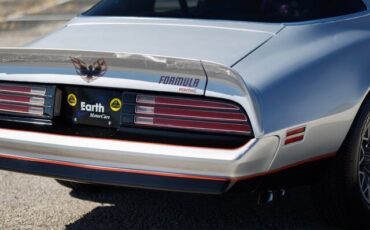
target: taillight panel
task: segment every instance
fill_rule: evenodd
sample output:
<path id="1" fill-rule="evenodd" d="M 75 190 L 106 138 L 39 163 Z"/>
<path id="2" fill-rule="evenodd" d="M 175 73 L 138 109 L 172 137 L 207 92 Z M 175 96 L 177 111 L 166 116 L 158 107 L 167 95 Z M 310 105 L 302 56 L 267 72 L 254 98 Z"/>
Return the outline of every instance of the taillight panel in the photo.
<path id="1" fill-rule="evenodd" d="M 56 85 L 17 83 L 0 82 L 0 127 L 70 135 L 119 139 L 165 143 L 179 145 L 230 148 L 240 147 L 254 137 L 248 117 L 242 107 L 231 101 L 195 96 L 188 96 L 165 94 L 148 94 L 144 92 L 137 92 L 114 89 Z M 83 111 L 82 104 L 104 107 L 103 111 Z M 121 98 L 121 104 L 118 110 L 113 111 L 111 101 Z M 72 107 L 67 99 L 70 94 L 76 95 L 76 105 Z M 86 114 L 98 117 L 84 120 Z M 111 120 L 106 120 L 107 116 Z"/>
<path id="2" fill-rule="evenodd" d="M 10 116 L 36 118 L 48 119 L 50 120 L 53 118 L 55 110 L 54 106 L 56 91 L 56 86 L 33 85 L 12 83 L 0 83 L 0 116 Z"/>
<path id="3" fill-rule="evenodd" d="M 161 96 L 141 94 L 130 94 L 123 97 L 132 99 L 130 104 L 135 108 L 125 112 L 124 116 L 134 115 L 133 119 L 123 119 L 127 124 L 132 122 L 137 126 L 167 129 L 172 129 L 212 133 L 244 135 L 252 135 L 252 130 L 247 115 L 241 107 L 234 103 L 204 98 L 188 98 L 172 96 Z"/>

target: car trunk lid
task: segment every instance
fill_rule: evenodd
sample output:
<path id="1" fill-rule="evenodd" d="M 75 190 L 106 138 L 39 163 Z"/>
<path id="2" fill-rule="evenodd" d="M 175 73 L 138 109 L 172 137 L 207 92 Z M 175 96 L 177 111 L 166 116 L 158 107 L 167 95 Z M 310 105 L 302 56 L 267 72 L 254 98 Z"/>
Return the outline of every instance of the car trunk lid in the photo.
<path id="1" fill-rule="evenodd" d="M 132 53 L 200 60 L 219 63 L 227 66 L 231 66 L 266 42 L 284 27 L 280 24 L 251 23 L 243 22 L 218 21 L 202 20 L 168 19 L 138 18 L 79 17 L 70 22 L 67 27 L 51 35 L 32 44 L 31 47 L 37 48 L 62 49 L 92 50 L 104 52 L 125 53 Z"/>

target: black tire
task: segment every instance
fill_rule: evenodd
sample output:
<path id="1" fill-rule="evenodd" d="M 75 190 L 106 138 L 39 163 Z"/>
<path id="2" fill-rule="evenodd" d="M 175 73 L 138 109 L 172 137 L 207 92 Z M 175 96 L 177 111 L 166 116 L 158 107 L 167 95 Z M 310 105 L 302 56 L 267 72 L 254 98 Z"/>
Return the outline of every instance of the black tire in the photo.
<path id="1" fill-rule="evenodd" d="M 62 180 L 56 179 L 56 180 L 59 184 L 63 186 L 71 189 L 75 191 L 82 191 L 86 192 L 91 191 L 96 191 L 101 187 L 95 184 L 80 183 L 76 182 Z"/>
<path id="2" fill-rule="evenodd" d="M 361 146 L 365 145 L 370 146 L 369 142 L 367 145 L 363 139 L 363 135 L 370 125 L 370 100 L 366 100 L 359 112 L 354 122 L 348 135 L 336 157 L 332 160 L 325 174 L 320 181 L 314 188 L 313 194 L 318 208 L 324 218 L 332 224 L 342 227 L 350 227 L 356 229 L 361 228 L 370 229 L 370 201 L 366 199 L 365 194 L 360 184 L 360 169 L 364 170 L 363 164 L 360 168 L 360 157 L 364 155 L 361 152 Z M 370 171 L 370 163 L 368 167 Z"/>

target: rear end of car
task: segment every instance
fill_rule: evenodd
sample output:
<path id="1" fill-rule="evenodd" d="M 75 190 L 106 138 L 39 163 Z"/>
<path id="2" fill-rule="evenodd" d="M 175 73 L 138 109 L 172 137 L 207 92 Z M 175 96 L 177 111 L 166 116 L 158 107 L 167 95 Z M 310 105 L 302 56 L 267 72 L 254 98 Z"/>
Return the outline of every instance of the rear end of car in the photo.
<path id="1" fill-rule="evenodd" d="M 278 137 L 255 139 L 250 118 L 256 116 L 252 107 L 247 101 L 251 99 L 244 85 L 235 85 L 235 81 L 241 82 L 237 74 L 226 67 L 193 60 L 137 55 L 75 51 L 36 49 L 9 49 L 0 51 L 2 57 L 0 91 L 0 168 L 82 182 L 152 188 L 157 189 L 211 193 L 221 193 L 230 189 L 235 182 L 243 177 L 265 172 L 275 153 L 278 143 Z M 229 88 L 228 96 L 222 97 L 204 96 L 207 84 L 217 90 L 208 92 L 221 95 L 223 89 Z M 207 77 L 215 78 L 215 74 L 221 74 L 229 77 L 230 82 L 211 80 Z M 89 70 L 90 62 L 95 70 L 95 74 L 81 73 L 85 64 Z M 76 59 L 80 60 L 81 66 L 75 65 Z"/>
<path id="2" fill-rule="evenodd" d="M 208 0 L 190 1 L 143 1 L 131 0 L 113 1 L 105 0 L 81 16 L 73 20 L 64 28 L 32 44 L 27 48 L 0 50 L 0 168 L 8 170 L 52 177 L 60 180 L 198 193 L 221 194 L 241 185 L 245 192 L 258 188 L 266 190 L 286 188 L 292 177 L 295 183 L 320 182 L 317 191 L 326 210 L 336 207 L 334 217 L 347 215 L 342 222 L 368 227 L 369 206 L 368 155 L 369 103 L 366 94 L 368 78 L 363 75 L 368 69 L 364 59 L 357 56 L 368 48 L 368 2 L 343 0 L 307 1 L 280 0 L 276 1 Z M 314 170 L 296 166 L 330 158 Z M 340 182 L 349 178 L 348 184 Z"/>

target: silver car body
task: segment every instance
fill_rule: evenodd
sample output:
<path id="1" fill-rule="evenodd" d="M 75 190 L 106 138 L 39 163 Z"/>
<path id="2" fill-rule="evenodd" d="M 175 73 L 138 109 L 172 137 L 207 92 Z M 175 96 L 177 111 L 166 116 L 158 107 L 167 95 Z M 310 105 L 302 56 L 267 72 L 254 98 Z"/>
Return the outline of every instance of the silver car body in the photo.
<path id="1" fill-rule="evenodd" d="M 320 20 L 285 24 L 173 19 L 98 17 L 77 17 L 60 30 L 24 48 L 0 49 L 0 80 L 18 82 L 46 83 L 157 91 L 184 94 L 203 95 L 207 97 L 231 100 L 241 105 L 249 116 L 255 138 L 243 146 L 235 149 L 220 149 L 167 145 L 151 143 L 83 138 L 0 128 L 0 157 L 50 163 L 63 162 L 75 166 L 82 166 L 97 169 L 115 169 L 121 172 L 148 173 L 154 175 L 180 177 L 185 174 L 190 178 L 205 180 L 226 180 L 231 182 L 228 188 L 236 181 L 277 172 L 289 167 L 335 155 L 346 137 L 360 107 L 370 90 L 370 64 L 370 11 Z M 87 61 L 102 57 L 109 63 L 110 69 L 105 76 L 91 83 L 84 82 L 76 73 L 70 62 L 71 55 Z M 158 80 L 164 74 L 202 79 L 199 86 L 191 91 L 181 91 L 178 86 L 159 85 Z M 303 141 L 286 145 L 287 131 L 306 126 Z"/>

